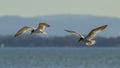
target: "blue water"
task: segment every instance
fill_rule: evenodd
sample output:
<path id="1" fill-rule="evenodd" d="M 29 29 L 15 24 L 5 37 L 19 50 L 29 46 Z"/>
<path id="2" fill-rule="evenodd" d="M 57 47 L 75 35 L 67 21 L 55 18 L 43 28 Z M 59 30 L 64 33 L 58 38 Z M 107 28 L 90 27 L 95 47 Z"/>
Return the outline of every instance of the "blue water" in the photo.
<path id="1" fill-rule="evenodd" d="M 68 47 L 55 48 L 53 47 L 49 48 L 45 47 L 47 48 L 1 48 L 0 51 L 0 68 L 120 68 L 120 48 L 91 48 L 93 47 L 89 48 L 71 48 L 73 47 L 66 48 Z"/>

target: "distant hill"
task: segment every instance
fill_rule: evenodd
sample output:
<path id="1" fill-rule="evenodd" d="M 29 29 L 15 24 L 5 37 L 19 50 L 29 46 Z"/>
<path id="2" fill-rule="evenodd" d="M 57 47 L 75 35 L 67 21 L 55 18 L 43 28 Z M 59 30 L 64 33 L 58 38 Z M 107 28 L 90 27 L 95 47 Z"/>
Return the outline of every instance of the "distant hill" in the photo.
<path id="1" fill-rule="evenodd" d="M 15 34 L 17 30 L 26 25 L 30 26 L 37 27 L 38 23 L 41 22 L 45 22 L 51 25 L 51 27 L 45 30 L 49 33 L 48 34 L 47 36 L 61 36 L 70 35 L 70 34 L 65 32 L 64 29 L 71 29 L 86 35 L 90 30 L 97 27 L 102 25 L 107 24 L 109 25 L 105 31 L 103 31 L 103 33 L 98 34 L 98 36 L 111 37 L 113 37 L 120 36 L 120 30 L 119 32 L 120 26 L 120 18 L 106 17 L 99 16 L 83 15 L 52 15 L 48 16 L 39 16 L 35 17 L 27 18 L 16 16 L 4 16 L 0 17 L 0 35 L 11 35 Z"/>

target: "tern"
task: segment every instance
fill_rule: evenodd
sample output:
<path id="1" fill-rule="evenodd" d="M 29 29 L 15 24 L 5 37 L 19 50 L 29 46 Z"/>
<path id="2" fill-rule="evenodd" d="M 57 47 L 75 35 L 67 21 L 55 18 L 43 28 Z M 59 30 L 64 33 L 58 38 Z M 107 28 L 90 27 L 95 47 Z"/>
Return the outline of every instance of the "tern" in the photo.
<path id="1" fill-rule="evenodd" d="M 70 33 L 76 36 L 80 37 L 81 38 L 77 41 L 79 42 L 83 41 L 83 43 L 84 41 L 87 46 L 90 46 L 96 43 L 96 41 L 92 39 L 96 36 L 96 34 L 104 30 L 108 25 L 104 25 L 102 26 L 101 26 L 90 31 L 88 35 L 85 37 L 81 34 L 77 32 L 71 30 L 67 30 L 67 28 L 65 31 Z"/>
<path id="2" fill-rule="evenodd" d="M 31 30 L 31 34 L 32 34 L 36 33 L 34 34 L 42 33 L 40 34 L 45 34 L 47 33 L 43 31 L 46 27 L 50 27 L 51 26 L 45 23 L 39 23 L 38 27 L 36 28 L 28 26 L 25 26 L 19 30 L 18 31 L 15 35 L 15 37 L 16 37 L 23 34 L 24 33 L 29 30 Z"/>

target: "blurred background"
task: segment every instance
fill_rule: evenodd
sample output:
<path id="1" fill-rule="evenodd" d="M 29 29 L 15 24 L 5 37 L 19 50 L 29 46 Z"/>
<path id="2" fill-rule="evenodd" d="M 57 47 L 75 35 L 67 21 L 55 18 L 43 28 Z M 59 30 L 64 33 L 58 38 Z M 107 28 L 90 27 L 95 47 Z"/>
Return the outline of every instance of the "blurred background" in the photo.
<path id="1" fill-rule="evenodd" d="M 0 0 L 0 68 L 120 68 L 120 15 L 120 0 Z M 93 29 L 103 25 L 108 25 L 108 27 L 102 32 L 97 34 L 95 38 L 97 42 L 95 45 L 91 46 L 87 46 L 83 43 L 77 43 L 78 37 L 72 35 L 64 31 L 64 29 L 69 29 L 80 33 L 84 35 L 85 36 Z M 47 35 L 37 34 L 39 35 L 30 35 L 30 31 L 29 31 L 22 35 L 18 37 L 14 37 L 15 33 L 21 28 L 25 26 L 28 26 L 37 27 L 40 22 L 44 22 L 52 26 L 48 28 L 46 28 Z"/>

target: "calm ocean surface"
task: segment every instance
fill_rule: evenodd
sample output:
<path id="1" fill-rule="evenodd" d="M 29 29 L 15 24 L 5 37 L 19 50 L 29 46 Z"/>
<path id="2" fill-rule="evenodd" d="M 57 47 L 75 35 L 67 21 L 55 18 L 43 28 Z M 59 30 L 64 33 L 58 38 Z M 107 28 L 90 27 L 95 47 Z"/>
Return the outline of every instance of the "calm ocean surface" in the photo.
<path id="1" fill-rule="evenodd" d="M 85 48 L 84 47 L 82 48 L 62 47 L 59 48 L 55 47 L 46 48 L 48 47 L 44 48 L 0 48 L 0 68 L 120 68 L 120 48 L 91 48 L 93 47 Z"/>

